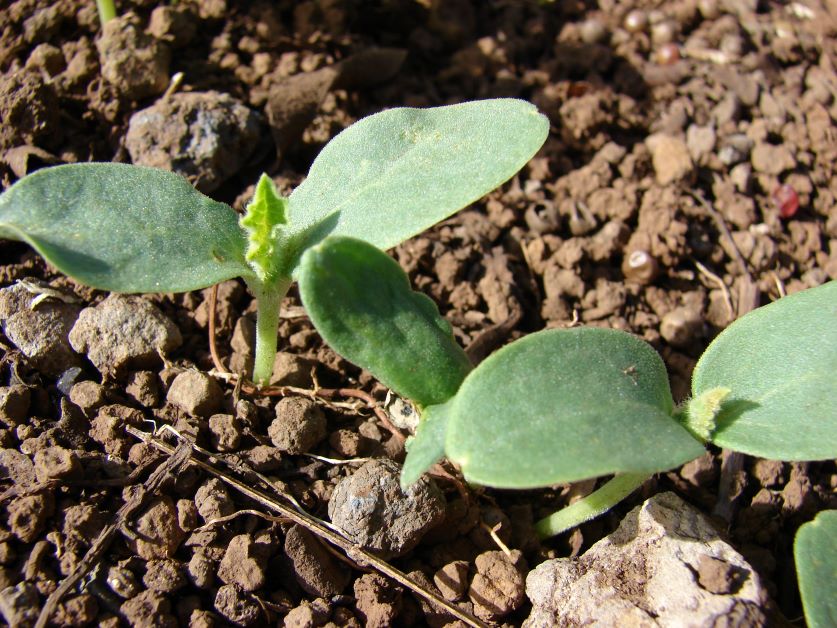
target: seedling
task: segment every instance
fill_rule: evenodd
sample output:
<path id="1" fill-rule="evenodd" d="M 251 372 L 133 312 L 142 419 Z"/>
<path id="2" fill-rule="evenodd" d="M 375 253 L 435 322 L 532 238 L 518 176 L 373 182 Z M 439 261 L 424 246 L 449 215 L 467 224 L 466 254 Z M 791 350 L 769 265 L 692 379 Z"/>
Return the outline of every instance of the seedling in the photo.
<path id="1" fill-rule="evenodd" d="M 501 488 L 533 488 L 615 474 L 614 478 L 587 498 L 537 523 L 540 535 L 552 536 L 610 509 L 654 473 L 669 470 L 703 454 L 706 442 L 769 459 L 810 460 L 837 458 L 837 281 L 784 298 L 747 314 L 722 332 L 710 345 L 695 367 L 690 402 L 675 409 L 664 364 L 649 344 L 626 332 L 585 327 L 537 332 L 508 345 L 471 370 L 447 323 L 425 296 L 412 292 L 405 274 L 393 260 L 370 244 L 350 238 L 330 236 L 304 253 L 298 273 L 301 299 L 317 329 L 338 353 L 369 370 L 394 391 L 415 401 L 423 417 L 409 446 L 401 481 L 407 486 L 444 455 L 457 464 L 468 481 Z"/>
<path id="2" fill-rule="evenodd" d="M 827 628 L 837 625 L 837 510 L 827 510 L 819 513 L 814 520 L 803 525 L 799 528 L 794 544 L 794 553 L 801 597 L 807 625 L 811 628 Z"/>
<path id="3" fill-rule="evenodd" d="M 116 17 L 117 14 L 113 0 L 96 0 L 97 8 L 100 21 L 102 27 L 108 21 Z"/>
<path id="4" fill-rule="evenodd" d="M 382 248 L 392 247 L 470 204 L 512 177 L 538 150 L 548 134 L 548 122 L 533 105 L 516 99 L 494 99 L 428 109 L 396 108 L 372 115 L 345 129 L 323 148 L 311 167 L 308 177 L 288 198 L 280 196 L 268 176 L 262 176 L 243 218 L 230 207 L 200 194 L 181 177 L 165 171 L 111 163 L 64 165 L 39 171 L 20 180 L 0 196 L 0 237 L 25 241 L 61 271 L 87 285 L 116 292 L 181 292 L 203 288 L 227 279 L 242 277 L 258 301 L 254 381 L 264 384 L 270 380 L 276 350 L 280 303 L 297 275 L 302 254 L 330 234 L 356 237 Z"/>

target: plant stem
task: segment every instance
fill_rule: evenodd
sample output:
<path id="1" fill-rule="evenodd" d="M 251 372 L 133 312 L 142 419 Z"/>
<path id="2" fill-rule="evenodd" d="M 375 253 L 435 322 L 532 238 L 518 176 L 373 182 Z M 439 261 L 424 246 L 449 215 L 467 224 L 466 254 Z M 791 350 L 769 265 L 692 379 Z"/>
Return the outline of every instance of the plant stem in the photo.
<path id="1" fill-rule="evenodd" d="M 291 284 L 291 279 L 281 279 L 267 284 L 258 284 L 254 281 L 248 282 L 248 286 L 256 298 L 257 302 L 256 345 L 256 353 L 254 363 L 253 380 L 260 385 L 268 384 L 273 372 L 273 366 L 277 349 L 277 340 L 281 301 L 287 292 Z"/>
<path id="2" fill-rule="evenodd" d="M 96 0 L 98 12 L 101 24 L 103 25 L 108 21 L 116 17 L 117 14 L 113 0 Z"/>
<path id="3" fill-rule="evenodd" d="M 537 523 L 535 527 L 537 534 L 542 538 L 553 536 L 580 525 L 605 513 L 629 495 L 649 478 L 650 474 L 627 473 L 617 475 L 597 490 L 573 504 L 548 516 Z"/>

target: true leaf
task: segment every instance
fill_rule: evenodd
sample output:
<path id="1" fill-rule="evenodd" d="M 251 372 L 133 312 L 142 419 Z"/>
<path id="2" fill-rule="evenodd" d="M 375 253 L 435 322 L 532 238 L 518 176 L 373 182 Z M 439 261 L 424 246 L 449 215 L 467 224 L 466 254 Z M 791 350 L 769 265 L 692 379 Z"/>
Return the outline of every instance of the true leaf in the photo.
<path id="1" fill-rule="evenodd" d="M 709 346 L 694 368 L 692 387 L 695 398 L 716 387 L 726 387 L 731 391 L 722 404 L 711 440 L 718 445 L 764 458 L 787 460 L 813 460 L 837 457 L 837 319 L 837 282 L 833 282 L 789 296 L 749 313 L 725 329 Z"/>
<path id="2" fill-rule="evenodd" d="M 328 143 L 313 163 L 307 178 L 290 196 L 290 213 L 293 230 L 307 232 L 305 246 L 331 233 L 359 238 L 387 249 L 424 230 L 478 199 L 509 179 L 531 158 L 544 142 L 549 129 L 548 120 L 530 103 L 513 99 L 493 99 L 427 109 L 400 108 L 388 110 L 361 120 L 343 131 Z"/>
<path id="3" fill-rule="evenodd" d="M 282 255 L 281 245 L 283 241 L 281 230 L 287 223 L 287 199 L 279 195 L 273 182 L 266 174 L 262 174 L 256 186 L 253 199 L 247 205 L 245 215 L 240 218 L 240 225 L 249 233 L 246 259 L 262 281 L 277 272 Z"/>
<path id="4" fill-rule="evenodd" d="M 806 620 L 809 628 L 824 628 L 837 626 L 837 510 L 827 510 L 819 513 L 814 520 L 803 525 L 798 530 L 794 544 L 794 553 L 799 585 Z"/>
<path id="5" fill-rule="evenodd" d="M 454 340 L 450 326 L 440 315 L 435 305 L 427 296 L 411 290 L 407 277 L 396 261 L 369 243 L 346 237 L 332 236 L 304 253 L 298 273 L 300 295 L 310 318 L 326 342 L 343 357 L 368 370 L 397 393 L 422 405 L 443 403 L 453 395 L 471 367 L 467 357 Z"/>
<path id="6" fill-rule="evenodd" d="M 705 449 L 671 417 L 673 405 L 665 367 L 656 352 L 645 342 L 623 331 L 592 328 L 578 328 L 537 332 L 515 342 L 490 356 L 468 375 L 450 405 L 445 444 L 446 456 L 460 465 L 467 480 L 502 488 L 530 488 L 616 473 L 649 473 L 669 469 L 700 455 Z"/>
<path id="7" fill-rule="evenodd" d="M 244 258 L 245 237 L 238 224 L 237 214 L 229 206 L 214 201 L 199 193 L 180 176 L 160 170 L 112 163 L 90 163 L 59 166 L 37 172 L 19 181 L 0 196 L 0 238 L 26 241 L 58 269 L 83 283 L 97 288 L 121 292 L 180 292 L 201 288 L 229 278 L 253 275 Z"/>

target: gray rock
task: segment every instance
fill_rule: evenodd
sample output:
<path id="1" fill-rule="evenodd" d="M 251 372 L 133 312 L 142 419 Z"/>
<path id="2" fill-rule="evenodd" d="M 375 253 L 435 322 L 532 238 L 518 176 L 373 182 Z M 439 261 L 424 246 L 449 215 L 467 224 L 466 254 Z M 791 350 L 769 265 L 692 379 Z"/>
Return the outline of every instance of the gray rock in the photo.
<path id="1" fill-rule="evenodd" d="M 70 345 L 77 351 L 84 353 L 103 375 L 117 376 L 129 369 L 138 369 L 156 367 L 162 362 L 161 356 L 182 345 L 182 337 L 177 327 L 153 304 L 141 297 L 112 294 L 96 306 L 83 309 L 69 334 Z"/>
<path id="2" fill-rule="evenodd" d="M 536 567 L 527 577 L 526 590 L 534 608 L 523 626 L 527 628 L 560 625 L 663 627 L 693 627 L 719 625 L 765 625 L 766 617 L 761 609 L 767 598 L 756 573 L 733 548 L 719 538 L 718 534 L 705 517 L 672 493 L 663 493 L 648 500 L 628 514 L 614 533 L 598 542 L 580 557 L 549 560 Z"/>
<path id="3" fill-rule="evenodd" d="M 399 482 L 400 466 L 392 460 L 375 460 L 368 461 L 351 476 L 341 481 L 335 488 L 328 507 L 329 516 L 334 524 L 342 530 L 347 537 L 362 547 L 386 558 L 402 555 L 415 547 L 427 531 L 442 521 L 445 513 L 445 500 L 440 490 L 430 478 L 425 476 L 405 490 L 401 489 Z"/>
<path id="4" fill-rule="evenodd" d="M 32 303 L 38 296 L 20 283 L 0 290 L 0 326 L 8 339 L 26 356 L 33 367 L 48 375 L 57 376 L 72 366 L 80 366 L 82 362 L 80 356 L 74 351 L 68 338 L 70 331 L 77 319 L 81 308 L 77 305 L 54 299 L 45 299 L 32 308 Z"/>
<path id="5" fill-rule="evenodd" d="M 134 164 L 160 168 L 178 173 L 188 179 L 202 192 L 211 192 L 227 179 L 241 169 L 258 145 L 264 130 L 263 117 L 229 95 L 211 91 L 178 93 L 134 114 L 129 121 L 126 145 Z"/>
<path id="6" fill-rule="evenodd" d="M 223 402 L 223 391 L 217 382 L 211 377 L 199 371 L 189 370 L 177 375 L 171 384 L 167 394 L 168 402 L 180 408 L 189 414 L 195 416 L 209 416 L 219 411 Z"/>
<path id="7" fill-rule="evenodd" d="M 301 454 L 309 451 L 326 437 L 327 425 L 325 415 L 317 404 L 313 400 L 303 397 L 285 397 L 278 402 L 275 407 L 276 418 L 267 429 L 272 442 L 280 451 L 292 454 Z"/>

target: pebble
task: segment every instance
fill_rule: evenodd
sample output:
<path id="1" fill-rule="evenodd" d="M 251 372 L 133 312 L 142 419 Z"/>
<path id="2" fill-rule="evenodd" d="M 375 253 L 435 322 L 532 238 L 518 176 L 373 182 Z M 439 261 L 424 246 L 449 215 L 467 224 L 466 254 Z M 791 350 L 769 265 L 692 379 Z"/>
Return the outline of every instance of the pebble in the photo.
<path id="1" fill-rule="evenodd" d="M 668 343 L 675 347 L 682 348 L 688 346 L 701 331 L 703 323 L 702 313 L 698 309 L 684 306 L 675 308 L 664 315 L 660 323 L 660 334 Z"/>
<path id="2" fill-rule="evenodd" d="M 754 147 L 751 154 L 751 160 L 753 168 L 756 172 L 774 175 L 778 175 L 786 171 L 796 168 L 796 161 L 791 150 L 786 144 L 776 145 L 770 144 L 766 142 L 759 142 Z"/>
<path id="3" fill-rule="evenodd" d="M 177 375 L 172 382 L 167 393 L 167 401 L 192 416 L 206 417 L 215 414 L 221 409 L 224 398 L 223 391 L 215 379 L 201 372 L 193 370 L 187 370 Z"/>
<path id="4" fill-rule="evenodd" d="M 629 625 L 704 626 L 722 624 L 746 611 L 747 624 L 762 625 L 767 621 L 762 610 L 767 598 L 758 575 L 730 545 L 720 539 L 714 527 L 702 514 L 670 492 L 656 495 L 631 511 L 613 534 L 596 543 L 580 557 L 547 560 L 530 572 L 526 582 L 526 592 L 533 605 L 532 612 L 523 624 L 525 628 L 538 626 L 590 624 L 601 625 Z M 718 575 L 735 578 L 738 585 L 733 593 L 720 586 Z"/>
<path id="5" fill-rule="evenodd" d="M 162 496 L 154 501 L 136 521 L 133 527 L 137 535 L 136 539 L 128 539 L 129 544 L 136 553 L 145 560 L 168 558 L 172 556 L 184 538 L 185 534 L 178 526 L 177 509 L 172 500 L 167 496 Z"/>
<path id="6" fill-rule="evenodd" d="M 0 419 L 12 423 L 19 423 L 25 420 L 29 411 L 31 395 L 29 387 L 20 384 L 16 384 L 11 386 L 0 386 Z"/>
<path id="7" fill-rule="evenodd" d="M 688 178 L 694 171 L 694 165 L 691 158 L 689 148 L 681 138 L 673 136 L 660 134 L 653 134 L 646 139 L 646 144 L 651 153 L 657 182 L 661 185 L 665 185 Z"/>
<path id="8" fill-rule="evenodd" d="M 210 417 L 209 422 L 209 428 L 213 446 L 219 451 L 223 452 L 236 450 L 240 443 L 242 432 L 241 427 L 238 421 L 233 415 L 225 414 L 215 414 Z"/>
<path id="9" fill-rule="evenodd" d="M 270 385 L 277 386 L 291 386 L 299 388 L 311 388 L 313 384 L 312 373 L 317 364 L 316 361 L 294 354 L 280 351 L 275 355 L 272 375 L 270 381 Z"/>
<path id="10" fill-rule="evenodd" d="M 434 574 L 433 580 L 443 597 L 450 601 L 457 601 L 462 599 L 468 587 L 468 580 L 469 562 L 462 560 L 457 560 L 446 564 Z"/>
<path id="11" fill-rule="evenodd" d="M 508 557 L 504 552 L 495 550 L 482 553 L 475 558 L 476 573 L 471 582 L 468 592 L 469 598 L 474 605 L 475 614 L 482 619 L 492 621 L 502 617 L 519 608 L 525 597 L 525 572 L 523 568 L 524 562 L 520 550 L 513 550 Z"/>
<path id="12" fill-rule="evenodd" d="M 258 622 L 262 612 L 258 602 L 237 584 L 227 584 L 218 589 L 214 602 L 214 607 L 219 614 L 236 626 L 252 626 Z"/>
<path id="13" fill-rule="evenodd" d="M 30 458 L 16 449 L 0 449 L 0 478 L 5 479 L 11 479 L 14 484 L 25 490 L 34 486 L 39 482 L 36 476 L 34 464 Z"/>
<path id="14" fill-rule="evenodd" d="M 178 561 L 170 559 L 149 560 L 146 565 L 146 572 L 143 577 L 143 583 L 150 589 L 162 593 L 170 593 L 178 590 L 185 586 L 187 582 L 182 566 Z"/>
<path id="15" fill-rule="evenodd" d="M 275 447 L 281 451 L 291 454 L 298 454 L 307 453 L 326 437 L 327 429 L 327 420 L 322 410 L 313 400 L 303 397 L 285 397 L 278 402 L 275 407 L 276 418 L 268 428 L 268 434 Z"/>
<path id="16" fill-rule="evenodd" d="M 52 479 L 66 479 L 77 478 L 82 472 L 81 464 L 75 452 L 60 446 L 52 446 L 38 450 L 34 455 L 33 459 L 36 476 L 39 482 L 46 482 Z"/>
<path id="17" fill-rule="evenodd" d="M 703 163 L 713 151 L 716 143 L 716 133 L 713 125 L 701 126 L 693 124 L 688 127 L 686 135 L 686 141 L 692 160 L 697 163 Z"/>
<path id="18" fill-rule="evenodd" d="M 168 599 L 156 591 L 150 590 L 145 590 L 122 603 L 120 610 L 130 626 L 138 626 L 173 627 L 178 625 L 175 616 L 171 614 L 171 605 Z"/>
<path id="19" fill-rule="evenodd" d="M 213 586 L 217 569 L 216 561 L 207 555 L 202 548 L 196 548 L 187 566 L 187 576 L 192 584 L 199 589 L 208 589 Z"/>
<path id="20" fill-rule="evenodd" d="M 81 357 L 74 351 L 68 336 L 82 309 L 77 305 L 50 298 L 31 308 L 36 295 L 19 283 L 0 290 L 0 327 L 8 340 L 26 356 L 32 367 L 48 375 L 57 376 L 71 366 L 82 366 Z"/>
<path id="21" fill-rule="evenodd" d="M 252 592 L 263 587 L 267 580 L 267 564 L 269 556 L 266 546 L 255 542 L 251 535 L 241 534 L 232 538 L 228 544 L 218 569 L 218 576 L 221 581 L 227 584 L 237 584 L 245 591 Z"/>
<path id="22" fill-rule="evenodd" d="M 264 130 L 263 116 L 227 94 L 212 91 L 177 93 L 133 114 L 130 120 L 125 142 L 133 164 L 159 168 L 175 172 L 190 180 L 197 189 L 205 193 L 213 191 L 242 168 L 258 146 Z"/>
<path id="23" fill-rule="evenodd" d="M 96 411 L 107 403 L 107 392 L 105 387 L 98 383 L 93 381 L 83 381 L 74 384 L 70 390 L 69 396 L 72 403 L 76 404 L 86 415 L 90 415 Z"/>
<path id="24" fill-rule="evenodd" d="M 198 512 L 205 522 L 207 522 L 224 517 L 234 512 L 235 506 L 225 485 L 218 478 L 210 478 L 203 483 L 197 490 L 195 496 L 195 501 Z"/>
<path id="25" fill-rule="evenodd" d="M 318 597 L 330 598 L 343 592 L 348 585 L 352 574 L 340 564 L 336 562 L 332 556 L 312 534 L 300 526 L 294 524 L 286 533 L 284 544 L 284 552 L 289 562 L 290 568 L 299 584 L 308 594 Z"/>
<path id="26" fill-rule="evenodd" d="M 8 587 L 0 591 L 0 611 L 8 626 L 33 626 L 38 619 L 41 603 L 37 588 L 33 583 L 25 581 L 13 586 Z"/>
<path id="27" fill-rule="evenodd" d="M 31 543 L 37 540 L 43 532 L 47 520 L 54 512 L 54 500 L 52 493 L 42 492 L 37 494 L 19 496 L 14 498 L 7 504 L 6 509 L 8 516 L 8 528 L 19 540 L 25 543 Z"/>
<path id="28" fill-rule="evenodd" d="M 359 617 L 368 628 L 385 628 L 395 625 L 395 621 L 402 608 L 402 597 L 401 590 L 388 579 L 377 573 L 366 573 L 354 582 L 354 594 Z"/>
<path id="29" fill-rule="evenodd" d="M 86 354 L 90 360 L 103 375 L 119 376 L 130 368 L 157 367 L 161 362 L 161 356 L 179 347 L 183 343 L 180 332 L 173 322 L 154 305 L 142 297 L 117 294 L 112 294 L 96 306 L 83 309 L 69 334 L 70 345 L 77 351 Z"/>
<path id="30" fill-rule="evenodd" d="M 440 490 L 430 478 L 426 475 L 405 490 L 401 489 L 399 482 L 400 466 L 391 460 L 371 460 L 356 470 L 354 474 L 342 480 L 335 488 L 327 508 L 332 522 L 353 542 L 386 558 L 402 555 L 417 545 L 425 533 L 444 519 L 445 509 L 445 500 Z"/>
<path id="31" fill-rule="evenodd" d="M 750 192 L 752 185 L 752 166 L 748 163 L 739 163 L 730 170 L 730 178 L 736 190 L 744 194 L 748 194 Z"/>
<path id="32" fill-rule="evenodd" d="M 102 26 L 101 34 L 96 43 L 99 54 L 102 77 L 115 88 L 118 93 L 127 99 L 137 100 L 162 94 L 169 84 L 169 75 L 170 53 L 167 47 L 159 41 L 143 32 L 137 23 L 136 15 L 126 14 L 110 20 Z"/>
<path id="33" fill-rule="evenodd" d="M 151 408 L 156 407 L 160 401 L 160 383 L 156 373 L 151 371 L 134 371 L 129 374 L 126 385 L 125 392 L 138 403 L 143 406 Z"/>

